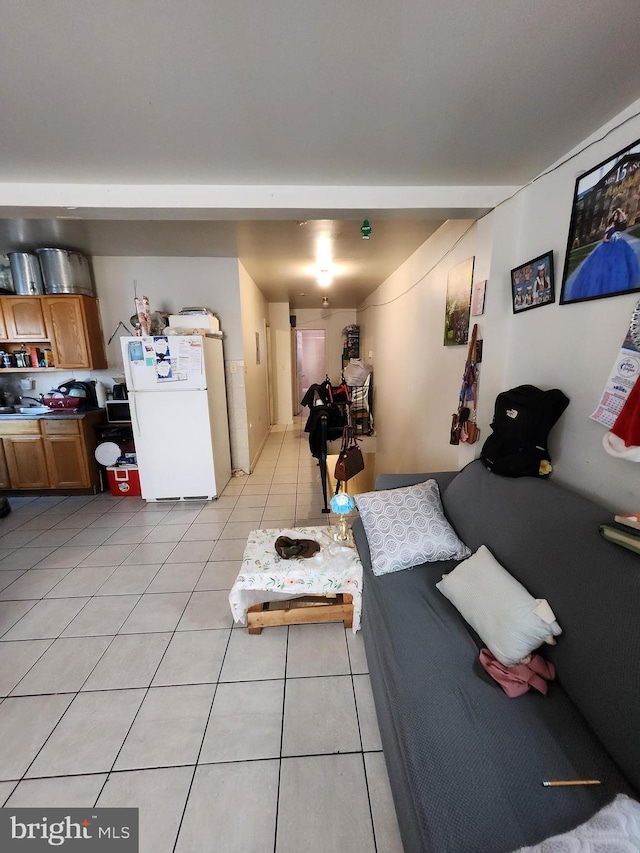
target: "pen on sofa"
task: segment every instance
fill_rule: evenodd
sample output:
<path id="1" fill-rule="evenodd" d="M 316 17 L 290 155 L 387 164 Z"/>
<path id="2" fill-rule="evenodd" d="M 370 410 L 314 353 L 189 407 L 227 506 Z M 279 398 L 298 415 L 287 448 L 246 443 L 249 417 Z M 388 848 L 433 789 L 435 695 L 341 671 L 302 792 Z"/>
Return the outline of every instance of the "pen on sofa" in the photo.
<path id="1" fill-rule="evenodd" d="M 545 781 L 542 782 L 542 785 L 546 787 L 571 786 L 582 785 L 597 785 L 601 784 L 601 780 L 594 780 L 567 780 Z"/>

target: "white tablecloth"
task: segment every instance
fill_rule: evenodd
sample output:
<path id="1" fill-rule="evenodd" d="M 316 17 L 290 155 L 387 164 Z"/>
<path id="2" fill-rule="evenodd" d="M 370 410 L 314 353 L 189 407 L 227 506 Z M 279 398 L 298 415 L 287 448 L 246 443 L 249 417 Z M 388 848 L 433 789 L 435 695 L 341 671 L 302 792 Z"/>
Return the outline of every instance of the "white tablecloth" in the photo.
<path id="1" fill-rule="evenodd" d="M 229 599 L 234 620 L 245 625 L 248 607 L 269 601 L 286 600 L 308 595 L 324 595 L 328 593 L 347 593 L 353 595 L 353 633 L 360 628 L 362 600 L 362 566 L 356 549 L 339 545 L 332 537 L 332 531 L 326 527 L 302 527 L 293 529 L 273 529 L 255 530 L 250 532 L 244 554 L 241 570 L 230 592 Z M 275 550 L 275 541 L 280 536 L 288 536 L 293 539 L 307 538 L 316 540 L 321 546 L 321 550 L 312 557 L 304 559 L 282 559 Z"/>

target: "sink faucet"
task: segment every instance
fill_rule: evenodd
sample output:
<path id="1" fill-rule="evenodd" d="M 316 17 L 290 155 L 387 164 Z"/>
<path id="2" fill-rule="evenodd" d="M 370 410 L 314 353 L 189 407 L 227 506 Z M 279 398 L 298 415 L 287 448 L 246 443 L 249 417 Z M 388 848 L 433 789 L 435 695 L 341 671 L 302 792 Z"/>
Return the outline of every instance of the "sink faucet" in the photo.
<path id="1" fill-rule="evenodd" d="M 20 403 L 26 400 L 32 401 L 37 405 L 42 405 L 44 399 L 44 395 L 40 394 L 39 398 L 36 398 L 28 396 L 21 396 L 19 399 Z"/>

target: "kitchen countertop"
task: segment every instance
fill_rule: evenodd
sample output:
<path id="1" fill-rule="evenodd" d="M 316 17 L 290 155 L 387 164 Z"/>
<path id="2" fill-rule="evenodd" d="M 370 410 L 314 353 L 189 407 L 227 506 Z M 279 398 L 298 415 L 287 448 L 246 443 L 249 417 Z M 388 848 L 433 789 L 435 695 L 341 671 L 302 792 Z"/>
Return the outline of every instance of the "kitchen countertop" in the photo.
<path id="1" fill-rule="evenodd" d="M 24 420 L 57 419 L 79 419 L 95 412 L 102 412 L 104 415 L 104 410 L 99 409 L 82 412 L 59 411 L 36 414 L 22 413 L 12 413 L 0 414 L 0 421 L 7 420 Z"/>

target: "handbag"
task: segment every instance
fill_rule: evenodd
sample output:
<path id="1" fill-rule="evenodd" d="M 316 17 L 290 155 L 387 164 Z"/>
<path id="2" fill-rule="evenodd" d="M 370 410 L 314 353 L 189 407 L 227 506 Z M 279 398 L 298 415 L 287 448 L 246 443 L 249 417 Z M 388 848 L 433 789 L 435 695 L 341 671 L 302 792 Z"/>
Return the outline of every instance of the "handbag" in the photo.
<path id="1" fill-rule="evenodd" d="M 343 437 L 342 446 L 336 462 L 334 476 L 337 481 L 345 482 L 351 479 L 363 470 L 365 466 L 363 457 L 352 429 L 354 428 L 346 426 L 343 431 Z"/>
<path id="2" fill-rule="evenodd" d="M 473 328 L 468 350 L 459 398 L 458 412 L 453 413 L 449 441 L 450 445 L 458 445 L 461 441 L 470 444 L 478 442 L 480 431 L 475 421 L 476 410 L 477 363 L 476 358 L 477 324 Z M 466 405 L 469 401 L 473 404 L 473 411 Z"/>

